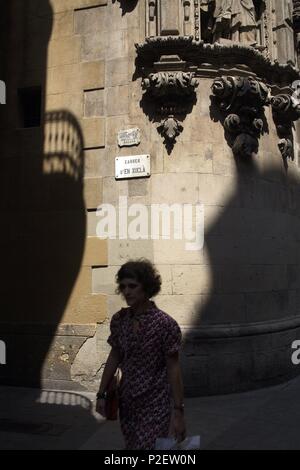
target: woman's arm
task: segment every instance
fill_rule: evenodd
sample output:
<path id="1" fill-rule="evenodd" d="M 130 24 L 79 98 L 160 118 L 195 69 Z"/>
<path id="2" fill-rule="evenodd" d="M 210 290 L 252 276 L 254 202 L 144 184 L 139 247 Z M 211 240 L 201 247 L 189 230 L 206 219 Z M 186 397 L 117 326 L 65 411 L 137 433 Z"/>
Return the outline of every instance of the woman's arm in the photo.
<path id="1" fill-rule="evenodd" d="M 116 371 L 121 359 L 119 352 L 116 348 L 112 348 L 108 357 L 102 376 L 99 388 L 99 392 L 100 394 L 105 392 Z"/>
<path id="2" fill-rule="evenodd" d="M 113 347 L 110 352 L 103 372 L 99 388 L 99 394 L 104 394 L 108 386 L 114 375 L 121 360 L 121 357 L 119 351 Z M 104 413 L 105 405 L 105 399 L 99 398 L 97 400 L 96 411 L 105 417 L 105 411 Z"/>
<path id="3" fill-rule="evenodd" d="M 170 431 L 179 442 L 185 439 L 186 435 L 186 429 L 184 415 L 184 405 L 183 401 L 184 397 L 182 376 L 181 371 L 179 360 L 179 352 L 167 357 L 167 366 L 169 381 L 171 388 L 174 404 L 174 408 L 172 413 L 171 422 L 171 426 Z"/>

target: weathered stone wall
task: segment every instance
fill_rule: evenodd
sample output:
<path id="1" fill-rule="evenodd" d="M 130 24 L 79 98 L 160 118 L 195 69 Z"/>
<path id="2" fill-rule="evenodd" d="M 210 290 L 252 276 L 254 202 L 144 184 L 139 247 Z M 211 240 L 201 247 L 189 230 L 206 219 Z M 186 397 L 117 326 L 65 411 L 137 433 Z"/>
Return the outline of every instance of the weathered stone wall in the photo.
<path id="1" fill-rule="evenodd" d="M 186 388 L 192 394 L 222 393 L 264 385 L 286 378 L 297 372 L 291 361 L 291 345 L 299 333 L 299 283 L 297 277 L 299 259 L 297 255 L 299 219 L 298 212 L 299 186 L 299 171 L 297 159 L 290 163 L 287 173 L 278 146 L 278 139 L 270 108 L 265 109 L 269 130 L 261 139 L 259 152 L 249 164 L 236 161 L 224 137 L 224 128 L 210 117 L 210 90 L 212 79 L 201 79 L 197 94 L 197 103 L 184 122 L 184 128 L 170 156 L 153 124 L 149 124 L 143 115 L 130 119 L 126 123 L 128 127 L 139 125 L 143 130 L 143 142 L 134 154 L 150 152 L 154 159 L 160 156 L 160 167 L 156 163 L 150 180 L 117 182 L 111 177 L 106 178 L 109 182 L 103 198 L 108 202 L 117 202 L 119 194 L 128 196 L 128 204 L 141 200 L 147 203 L 204 203 L 205 215 L 205 243 L 202 252 L 185 251 L 183 242 L 177 240 L 133 241 L 114 240 L 109 242 L 109 268 L 93 270 L 93 284 L 95 292 L 108 294 L 110 315 L 122 304 L 114 293 L 114 276 L 119 266 L 130 257 L 146 256 L 154 261 L 162 275 L 163 289 L 157 300 L 157 304 L 176 319 L 183 328 L 185 341 L 183 358 Z"/>
<path id="2" fill-rule="evenodd" d="M 270 106 L 265 108 L 266 130 L 260 141 L 259 153 L 249 162 L 236 161 L 226 140 L 221 122 L 214 119 L 216 112 L 211 100 L 211 86 L 214 78 L 200 78 L 196 104 L 183 122 L 183 129 L 171 153 L 167 151 L 154 123 L 150 123 L 139 104 L 142 96 L 141 77 L 131 83 L 129 76 L 129 102 L 123 109 L 123 98 L 120 94 L 121 105 L 114 110 L 113 126 L 109 127 L 107 157 L 111 165 L 104 177 L 104 202 L 117 204 L 119 196 L 128 196 L 128 205 L 141 202 L 145 204 L 205 203 L 205 243 L 202 252 L 185 251 L 184 242 L 176 240 L 109 240 L 108 268 L 93 271 L 93 287 L 95 292 L 108 294 L 110 316 L 123 304 L 114 293 L 114 277 L 120 265 L 129 258 L 145 256 L 153 260 L 162 274 L 164 288 L 156 300 L 159 306 L 177 319 L 184 331 L 183 361 L 187 393 L 192 394 L 222 393 L 253 388 L 284 380 L 298 372 L 291 362 L 291 345 L 299 333 L 299 284 L 297 278 L 299 260 L 297 254 L 299 218 L 298 214 L 299 176 L 298 159 L 288 161 L 287 169 L 278 148 L 278 137 Z M 118 155 L 130 155 L 150 153 L 153 165 L 151 178 L 142 180 L 114 181 L 113 158 Z M 140 126 L 143 141 L 137 148 L 119 149 L 116 145 L 118 129 Z M 143 2 L 139 2 L 135 10 L 125 15 L 130 19 L 143 19 Z M 133 39 L 129 28 L 129 42 L 123 51 L 129 50 L 129 67 L 133 65 Z M 95 218 L 90 227 L 95 231 L 96 223 Z M 116 7 L 113 14 L 121 13 Z"/>
<path id="3" fill-rule="evenodd" d="M 292 340 L 297 339 L 299 327 L 299 277 L 298 273 L 299 181 L 298 156 L 286 166 L 278 149 L 278 138 L 270 106 L 265 109 L 266 129 L 260 140 L 259 152 L 247 163 L 234 158 L 211 98 L 211 87 L 214 77 L 200 76 L 196 103 L 182 123 L 183 129 L 172 151 L 168 152 L 157 129 L 158 122 L 152 122 L 142 107 L 142 75 L 137 71 L 135 43 L 143 43 L 146 32 L 145 1 L 30 0 L 26 10 L 19 10 L 18 2 L 12 1 L 11 21 L 15 32 L 9 41 L 13 59 L 7 71 L 10 106 L 1 129 L 2 149 L 1 217 L 3 225 L 2 242 L 6 280 L 1 292 L 1 339 L 7 339 L 9 350 L 15 351 L 13 367 L 9 366 L 1 377 L 10 382 L 32 382 L 66 388 L 83 387 L 95 390 L 101 373 L 100 367 L 109 349 L 106 343 L 111 315 L 123 304 L 115 292 L 114 277 L 119 267 L 130 258 L 146 257 L 154 261 L 162 276 L 163 286 L 156 303 L 179 322 L 184 332 L 183 356 L 186 390 L 191 394 L 221 393 L 251 388 L 286 379 L 298 372 L 290 361 Z M 150 208 L 151 204 L 205 204 L 205 242 L 202 251 L 186 251 L 184 240 L 97 240 L 97 207 L 102 201 L 118 207 L 119 196 L 126 196 L 128 204 L 141 203 Z M 17 87 L 42 85 L 44 121 L 41 128 L 18 130 Z M 151 154 L 151 178 L 115 181 L 115 156 Z M 118 148 L 117 131 L 139 126 L 142 142 L 136 147 Z M 20 369 L 20 350 L 26 352 Z M 28 363 L 32 364 L 32 372 L 28 373 Z M 17 326 L 14 333 L 11 322 Z"/>

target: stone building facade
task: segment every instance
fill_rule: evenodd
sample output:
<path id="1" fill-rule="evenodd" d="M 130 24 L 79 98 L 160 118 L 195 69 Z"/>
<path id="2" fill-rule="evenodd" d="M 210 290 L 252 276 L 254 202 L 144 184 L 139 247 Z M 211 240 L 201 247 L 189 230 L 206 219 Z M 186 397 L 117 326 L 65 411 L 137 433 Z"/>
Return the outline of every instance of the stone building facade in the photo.
<path id="1" fill-rule="evenodd" d="M 298 64 L 299 4 L 290 0 L 215 0 L 27 0 L 2 2 L 0 76 L 7 84 L 7 104 L 1 107 L 1 236 L 3 279 L 0 289 L 0 337 L 7 345 L 7 365 L 0 368 L 0 383 L 95 390 L 108 350 L 106 343 L 111 315 L 123 304 L 115 292 L 114 277 L 120 265 L 131 258 L 147 257 L 154 262 L 162 275 L 163 286 L 155 302 L 181 324 L 184 340 L 182 358 L 186 391 L 190 395 L 218 394 L 251 389 L 290 379 L 300 371 L 291 361 L 293 341 L 300 339 L 300 279 L 299 268 L 300 198 L 299 139 Z M 129 208 L 138 203 L 149 210 L 156 204 L 202 206 L 204 220 L 204 245 L 197 250 L 186 250 L 186 240 L 145 235 L 141 238 L 120 237 L 120 226 L 116 238 L 99 239 L 99 204 L 110 204 L 118 210 L 125 200 Z M 140 178 L 116 178 L 115 159 L 120 157 L 150 155 L 151 175 Z M 140 139 L 131 147 L 118 142 L 118 132 L 136 128 L 140 130 Z"/>

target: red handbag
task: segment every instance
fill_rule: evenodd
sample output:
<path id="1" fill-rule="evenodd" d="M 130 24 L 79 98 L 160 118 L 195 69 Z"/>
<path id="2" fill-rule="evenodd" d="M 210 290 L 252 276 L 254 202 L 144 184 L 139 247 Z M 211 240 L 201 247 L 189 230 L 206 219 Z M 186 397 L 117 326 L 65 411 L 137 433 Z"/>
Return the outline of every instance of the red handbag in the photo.
<path id="1" fill-rule="evenodd" d="M 119 401 L 119 388 L 121 376 L 120 370 L 118 368 L 109 384 L 106 390 L 107 395 L 105 401 L 105 416 L 107 420 L 113 421 L 118 419 Z"/>

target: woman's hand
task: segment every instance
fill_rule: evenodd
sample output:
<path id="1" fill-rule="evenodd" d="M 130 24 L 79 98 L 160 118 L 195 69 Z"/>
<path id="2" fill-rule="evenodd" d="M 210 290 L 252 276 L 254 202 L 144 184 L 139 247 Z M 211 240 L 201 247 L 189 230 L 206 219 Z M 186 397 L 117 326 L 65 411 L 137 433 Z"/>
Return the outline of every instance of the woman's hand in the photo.
<path id="1" fill-rule="evenodd" d="M 105 412 L 105 399 L 97 399 L 96 404 L 96 412 L 103 416 L 104 418 L 106 417 Z"/>
<path id="2" fill-rule="evenodd" d="M 183 412 L 180 410 L 173 410 L 172 417 L 171 415 L 170 431 L 170 435 L 174 437 L 178 443 L 184 440 L 186 436 L 186 428 L 184 416 Z"/>

